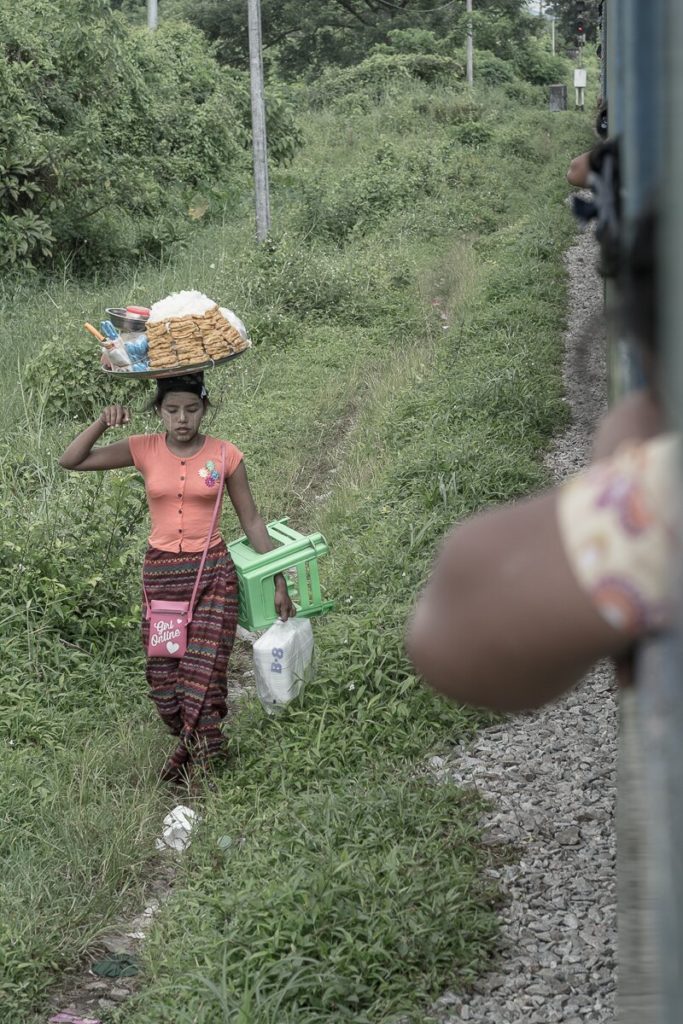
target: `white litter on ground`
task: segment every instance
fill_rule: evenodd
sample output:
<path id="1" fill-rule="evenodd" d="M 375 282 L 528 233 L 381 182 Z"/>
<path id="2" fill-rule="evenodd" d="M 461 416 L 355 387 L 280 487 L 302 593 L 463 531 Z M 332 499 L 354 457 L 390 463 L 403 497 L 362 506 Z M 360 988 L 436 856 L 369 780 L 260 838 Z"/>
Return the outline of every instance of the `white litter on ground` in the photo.
<path id="1" fill-rule="evenodd" d="M 160 851 L 168 849 L 180 852 L 185 850 L 190 844 L 192 832 L 201 819 L 193 810 L 182 805 L 178 805 L 163 820 L 164 829 L 161 837 L 156 840 L 156 848 Z"/>

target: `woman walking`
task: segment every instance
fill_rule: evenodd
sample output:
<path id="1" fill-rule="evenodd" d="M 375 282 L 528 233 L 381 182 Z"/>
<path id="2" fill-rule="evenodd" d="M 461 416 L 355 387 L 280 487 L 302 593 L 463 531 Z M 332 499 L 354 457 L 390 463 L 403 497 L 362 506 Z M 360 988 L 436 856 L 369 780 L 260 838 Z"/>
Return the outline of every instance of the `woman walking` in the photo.
<path id="1" fill-rule="evenodd" d="M 146 672 L 151 697 L 162 719 L 179 740 L 168 760 L 161 775 L 163 781 L 178 782 L 187 777 L 193 764 L 204 765 L 223 750 L 223 738 L 220 725 L 226 713 L 227 670 L 237 623 L 237 576 L 218 526 L 224 484 L 250 545 L 258 552 L 272 551 L 273 544 L 253 501 L 241 452 L 231 443 L 199 432 L 209 402 L 202 374 L 158 379 L 154 407 L 165 428 L 164 432 L 132 436 L 109 445 L 94 447 L 106 430 L 130 423 L 129 412 L 120 404 L 106 407 L 96 421 L 78 435 L 58 460 L 63 468 L 76 471 L 95 471 L 135 466 L 144 478 L 152 529 L 143 567 L 143 641 L 148 652 Z M 159 656 L 149 651 L 150 630 L 149 607 L 153 601 L 191 602 L 196 584 L 196 594 L 187 628 L 187 648 L 181 657 Z M 295 614 L 282 573 L 275 576 L 275 610 L 283 620 Z"/>

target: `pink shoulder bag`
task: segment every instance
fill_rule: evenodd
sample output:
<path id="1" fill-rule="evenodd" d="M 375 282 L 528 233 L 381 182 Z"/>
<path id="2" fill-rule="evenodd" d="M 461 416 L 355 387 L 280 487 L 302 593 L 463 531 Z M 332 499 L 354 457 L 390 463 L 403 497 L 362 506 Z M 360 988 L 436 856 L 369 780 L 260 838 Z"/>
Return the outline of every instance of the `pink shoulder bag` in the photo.
<path id="1" fill-rule="evenodd" d="M 143 585 L 146 608 L 146 617 L 150 625 L 146 652 L 148 657 L 183 658 L 187 647 L 187 630 L 192 618 L 198 588 L 217 519 L 224 484 L 225 462 L 225 450 L 223 446 L 221 472 L 211 524 L 190 601 L 149 600 Z"/>

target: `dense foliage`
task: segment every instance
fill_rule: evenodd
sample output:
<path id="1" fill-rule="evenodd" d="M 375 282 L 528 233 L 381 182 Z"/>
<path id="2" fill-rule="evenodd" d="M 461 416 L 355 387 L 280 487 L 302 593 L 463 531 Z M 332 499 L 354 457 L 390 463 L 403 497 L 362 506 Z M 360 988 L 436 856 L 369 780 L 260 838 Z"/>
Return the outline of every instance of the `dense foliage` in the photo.
<path id="1" fill-rule="evenodd" d="M 433 0 L 400 0 L 396 3 L 379 0 L 262 0 L 263 34 L 266 62 L 285 77 L 316 77 L 325 67 L 355 65 L 377 48 L 388 47 L 392 50 L 435 52 L 434 45 L 438 39 L 438 52 L 460 57 L 466 34 L 466 15 L 465 0 L 446 5 L 435 4 Z M 222 60 L 237 66 L 246 66 L 248 59 L 248 41 L 244 4 L 239 0 L 168 0 L 168 8 L 198 25 L 216 43 Z M 477 0 L 475 22 L 478 47 L 492 50 L 499 56 L 510 57 L 512 48 L 521 56 L 535 33 L 540 30 L 539 19 L 530 18 L 525 0 Z"/>
<path id="2" fill-rule="evenodd" d="M 158 32 L 150 34 L 143 28 L 144 0 L 28 0 L 23 6 L 0 0 L 0 42 L 4 59 L 0 67 L 0 267 L 1 271 L 30 270 L 66 257 L 74 267 L 96 270 L 144 255 L 161 256 L 171 244 L 188 237 L 193 220 L 232 211 L 245 190 L 250 161 L 251 115 L 247 66 L 246 10 L 242 0 L 164 0 Z M 272 163 L 290 160 L 302 137 L 293 115 L 288 77 L 307 77 L 323 104 L 344 92 L 357 104 L 372 102 L 411 79 L 447 83 L 462 77 L 466 23 L 464 2 L 437 9 L 429 0 L 262 0 L 266 62 L 271 71 L 267 91 L 269 150 Z M 480 0 L 475 11 L 476 73 L 488 84 L 511 82 L 516 77 L 538 85 L 560 79 L 563 69 L 538 36 L 540 21 L 529 16 L 521 0 Z"/>
<path id="3" fill-rule="evenodd" d="M 250 142 L 250 112 L 248 82 L 241 72 L 220 68 L 200 30 L 168 21 L 154 36 L 135 30 L 123 16 L 112 12 L 105 0 L 64 0 L 58 6 L 47 0 L 29 0 L 22 5 L 0 0 L 0 44 L 4 56 L 0 65 L 0 269 L 32 268 L 60 253 L 92 268 L 144 253 L 158 254 L 184 231 L 197 199 L 228 202 L 242 192 Z M 282 99 L 275 90 L 270 102 L 272 159 L 289 159 L 298 141 L 297 131 Z"/>
<path id="4" fill-rule="evenodd" d="M 581 20 L 585 30 L 585 41 L 594 42 L 597 38 L 600 25 L 602 4 L 601 0 L 550 0 L 545 5 L 548 13 L 556 16 L 559 31 L 571 45 L 576 45 L 577 39 L 577 26 Z"/>

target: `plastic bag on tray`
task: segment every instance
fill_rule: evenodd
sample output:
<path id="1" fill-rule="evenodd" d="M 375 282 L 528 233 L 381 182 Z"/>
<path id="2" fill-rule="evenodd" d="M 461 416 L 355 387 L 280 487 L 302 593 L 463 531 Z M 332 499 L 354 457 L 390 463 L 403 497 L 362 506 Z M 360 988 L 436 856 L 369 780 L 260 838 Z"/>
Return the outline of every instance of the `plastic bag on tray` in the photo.
<path id="1" fill-rule="evenodd" d="M 277 620 L 253 645 L 254 668 L 257 694 L 265 710 L 270 714 L 274 714 L 298 696 L 306 682 L 313 678 L 314 666 L 314 647 L 311 623 L 308 619 L 294 617 L 285 622 Z"/>

